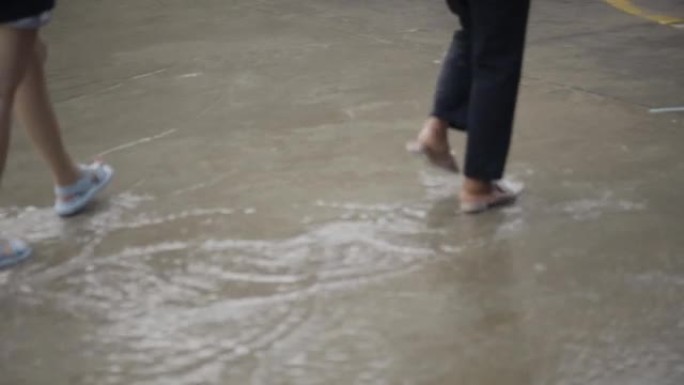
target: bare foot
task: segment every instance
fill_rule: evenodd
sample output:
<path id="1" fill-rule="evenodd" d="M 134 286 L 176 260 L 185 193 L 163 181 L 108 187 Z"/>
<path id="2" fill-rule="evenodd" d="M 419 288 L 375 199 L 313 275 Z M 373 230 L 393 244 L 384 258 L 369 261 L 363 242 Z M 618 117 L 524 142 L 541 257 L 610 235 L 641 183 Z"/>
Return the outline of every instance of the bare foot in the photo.
<path id="1" fill-rule="evenodd" d="M 416 141 L 408 144 L 407 149 L 411 152 L 420 154 L 426 157 L 430 164 L 441 169 L 454 173 L 459 171 L 457 164 L 451 153 L 450 146 L 448 140 L 448 134 L 449 124 L 435 117 L 430 117 L 424 124 L 420 132 Z"/>
<path id="2" fill-rule="evenodd" d="M 521 193 L 523 189 L 513 189 L 512 187 L 506 186 L 503 182 L 485 181 L 469 178 L 465 178 L 460 195 L 461 205 L 461 211 L 468 214 L 475 214 L 483 212 L 492 208 L 509 205 L 515 202 Z"/>

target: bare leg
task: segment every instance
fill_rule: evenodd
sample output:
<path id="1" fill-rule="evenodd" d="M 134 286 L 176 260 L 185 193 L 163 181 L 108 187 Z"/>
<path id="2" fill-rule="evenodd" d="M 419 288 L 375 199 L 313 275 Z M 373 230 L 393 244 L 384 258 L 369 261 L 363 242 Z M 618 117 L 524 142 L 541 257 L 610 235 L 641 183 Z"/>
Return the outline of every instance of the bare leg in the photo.
<path id="1" fill-rule="evenodd" d="M 27 30 L 19 30 L 3 26 L 0 26 L 0 180 L 5 167 L 10 139 L 11 119 L 11 113 L 16 91 L 19 83 L 23 77 L 25 69 L 30 58 L 36 38 L 36 32 Z"/>
<path id="2" fill-rule="evenodd" d="M 76 183 L 80 177 L 80 173 L 66 150 L 61 137 L 60 128 L 49 97 L 46 84 L 43 65 L 45 54 L 45 49 L 42 42 L 37 38 L 26 66 L 26 71 L 17 91 L 14 106 L 17 117 L 27 131 L 33 143 L 49 166 L 53 174 L 55 182 L 58 186 L 67 186 Z"/>
<path id="3" fill-rule="evenodd" d="M 21 79 L 22 79 L 33 48 L 36 37 L 36 32 L 26 30 L 22 31 L 0 25 L 0 181 L 2 177 L 6 162 L 10 139 L 11 119 L 11 113 L 16 91 Z M 0 268 L 8 267 L 27 257 L 30 253 L 30 248 L 22 241 L 0 239 Z"/>

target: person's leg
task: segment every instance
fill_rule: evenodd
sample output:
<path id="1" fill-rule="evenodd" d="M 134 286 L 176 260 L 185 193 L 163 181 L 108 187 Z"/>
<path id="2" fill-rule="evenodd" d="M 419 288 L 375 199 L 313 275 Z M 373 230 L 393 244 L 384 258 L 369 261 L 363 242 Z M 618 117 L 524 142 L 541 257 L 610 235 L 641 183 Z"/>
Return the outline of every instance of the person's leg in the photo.
<path id="1" fill-rule="evenodd" d="M 33 48 L 31 57 L 27 64 L 26 72 L 18 88 L 15 99 L 15 112 L 19 120 L 28 132 L 34 144 L 51 169 L 56 187 L 55 192 L 57 196 L 55 207 L 57 214 L 61 216 L 69 216 L 74 215 L 82 211 L 111 180 L 114 171 L 107 165 L 99 162 L 86 166 L 77 166 L 72 160 L 63 143 L 58 122 L 52 107 L 48 92 L 43 68 L 46 50 L 41 42 L 37 41 Z"/>
<path id="2" fill-rule="evenodd" d="M 448 129 L 453 128 L 462 130 L 466 129 L 467 112 L 471 81 L 470 50 L 470 20 L 467 0 L 446 0 L 451 11 L 461 20 L 461 30 L 455 32 L 449 49 L 445 57 L 440 75 L 438 79 L 433 108 L 429 118 L 425 121 L 419 134 L 417 142 L 419 146 L 430 158 L 433 164 L 452 171 L 457 171 L 456 163 L 451 155 L 448 139 Z"/>
<path id="3" fill-rule="evenodd" d="M 0 25 L 0 181 L 4 171 L 9 146 L 11 125 L 12 109 L 17 88 L 24 74 L 26 66 L 30 58 L 32 50 L 31 48 L 36 40 L 36 32 L 28 30 L 24 31 Z"/>
<path id="4" fill-rule="evenodd" d="M 0 181 L 4 171 L 10 139 L 11 119 L 11 113 L 16 90 L 20 81 L 23 77 L 24 71 L 32 50 L 36 37 L 35 31 L 24 31 L 0 25 Z M 18 240 L 9 240 L 1 239 L 0 244 L 0 268 L 11 266 L 30 256 L 30 249 L 25 243 Z"/>
<path id="5" fill-rule="evenodd" d="M 17 118 L 27 131 L 32 141 L 51 169 L 56 185 L 61 186 L 67 186 L 72 185 L 80 179 L 80 172 L 66 150 L 61 137 L 60 128 L 49 97 L 44 72 L 45 47 L 41 41 L 37 39 L 26 67 L 26 71 L 17 91 L 14 107 Z"/>
<path id="6" fill-rule="evenodd" d="M 470 94 L 472 79 L 471 54 L 471 25 L 468 0 L 447 0 L 453 13 L 458 16 L 461 23 L 461 30 L 455 32 L 452 42 L 445 58 L 437 84 L 437 88 L 431 117 L 446 123 L 449 127 L 463 131 L 467 130 L 468 101 Z"/>
<path id="7" fill-rule="evenodd" d="M 522 65 L 529 5 L 529 0 L 508 0 L 504 2 L 493 0 L 478 0 L 471 3 L 470 13 L 472 18 L 472 66 L 473 82 L 470 95 L 470 104 L 468 112 L 468 137 L 465 174 L 466 178 L 461 198 L 467 199 L 481 196 L 496 195 L 498 190 L 494 182 L 502 178 L 509 149 Z"/>

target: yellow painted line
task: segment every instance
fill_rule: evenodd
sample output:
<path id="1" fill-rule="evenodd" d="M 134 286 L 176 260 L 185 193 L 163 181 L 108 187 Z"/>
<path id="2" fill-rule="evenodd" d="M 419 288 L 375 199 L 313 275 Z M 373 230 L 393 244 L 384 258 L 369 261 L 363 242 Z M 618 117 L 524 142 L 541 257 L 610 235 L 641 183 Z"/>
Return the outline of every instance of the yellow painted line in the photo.
<path id="1" fill-rule="evenodd" d="M 675 25 L 684 23 L 684 18 L 680 17 L 675 17 L 667 15 L 658 14 L 654 14 L 636 5 L 630 0 L 604 0 L 609 4 L 618 9 L 626 13 L 630 14 L 664 25 Z"/>

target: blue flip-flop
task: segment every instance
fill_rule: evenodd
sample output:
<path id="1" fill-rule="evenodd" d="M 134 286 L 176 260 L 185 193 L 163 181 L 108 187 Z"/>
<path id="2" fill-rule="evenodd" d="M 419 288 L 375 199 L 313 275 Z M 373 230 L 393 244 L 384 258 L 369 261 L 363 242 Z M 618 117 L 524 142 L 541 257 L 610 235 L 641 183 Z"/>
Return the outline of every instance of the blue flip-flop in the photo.
<path id="1" fill-rule="evenodd" d="M 111 182 L 115 171 L 108 165 L 101 162 L 96 162 L 90 165 L 80 167 L 83 175 L 80 180 L 71 186 L 55 187 L 56 200 L 54 208 L 56 212 L 59 216 L 66 217 L 77 214 L 87 207 L 97 195 L 101 191 Z"/>
<path id="2" fill-rule="evenodd" d="M 10 240 L 6 240 L 0 241 L 0 269 L 7 268 L 22 262 L 31 256 L 31 248 L 23 241 L 15 239 Z"/>

